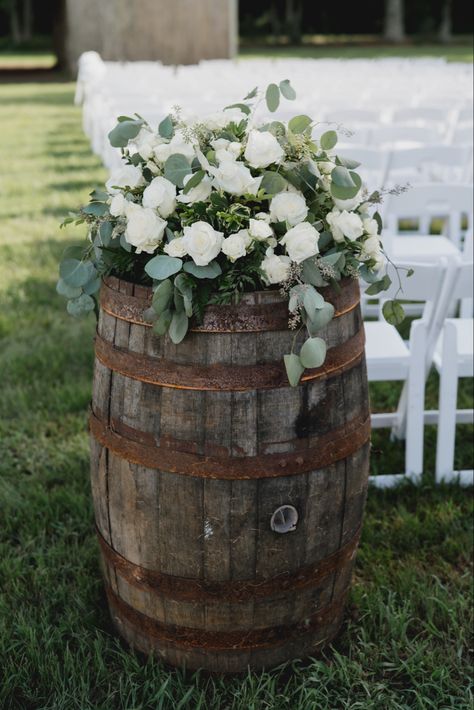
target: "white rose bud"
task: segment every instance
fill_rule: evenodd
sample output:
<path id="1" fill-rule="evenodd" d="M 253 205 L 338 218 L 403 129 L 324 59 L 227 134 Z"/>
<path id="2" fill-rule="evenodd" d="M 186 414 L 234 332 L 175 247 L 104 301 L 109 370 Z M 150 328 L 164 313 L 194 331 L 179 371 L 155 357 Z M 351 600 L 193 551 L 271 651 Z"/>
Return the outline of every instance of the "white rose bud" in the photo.
<path id="1" fill-rule="evenodd" d="M 270 224 L 271 219 L 270 218 L 270 214 L 265 212 L 260 212 L 255 215 L 255 217 L 256 219 L 265 221 L 268 224 Z"/>
<path id="2" fill-rule="evenodd" d="M 205 175 L 198 185 L 190 189 L 188 193 L 182 193 L 177 197 L 177 201 L 186 204 L 192 204 L 205 201 L 209 198 L 212 190 L 212 182 L 209 176 Z M 192 174 L 185 176 L 183 182 L 185 186 L 192 177 Z"/>
<path id="3" fill-rule="evenodd" d="M 185 256 L 187 253 L 183 241 L 183 237 L 178 237 L 173 239 L 165 245 L 163 249 L 165 253 L 172 257 L 177 257 L 179 258 Z"/>
<path id="4" fill-rule="evenodd" d="M 244 235 L 239 232 L 234 234 L 233 234 L 223 240 L 222 245 L 222 251 L 228 258 L 231 262 L 235 262 L 237 259 L 246 255 L 246 251 L 247 241 Z M 247 230 L 241 230 L 241 232 L 245 232 Z"/>
<path id="5" fill-rule="evenodd" d="M 284 245 L 288 254 L 293 262 L 300 263 L 306 259 L 319 253 L 318 243 L 319 237 L 319 232 L 308 222 L 302 222 L 288 231 L 280 243 Z"/>
<path id="6" fill-rule="evenodd" d="M 287 280 L 290 272 L 290 266 L 291 262 L 289 257 L 275 255 L 272 248 L 268 248 L 265 257 L 261 263 L 261 268 L 263 272 L 265 282 L 269 285 L 281 283 Z"/>
<path id="7" fill-rule="evenodd" d="M 344 241 L 344 236 L 351 240 L 358 239 L 363 233 L 363 224 L 360 216 L 353 212 L 334 210 L 326 215 L 326 219 L 330 227 L 333 237 L 336 242 L 340 242 Z"/>
<path id="8" fill-rule="evenodd" d="M 167 218 L 176 209 L 176 186 L 164 177 L 159 176 L 153 179 L 151 183 L 144 190 L 142 202 L 143 206 L 149 208 L 156 209 L 162 218 Z"/>
<path id="9" fill-rule="evenodd" d="M 373 236 L 377 236 L 378 234 L 378 225 L 376 220 L 372 218 L 365 218 L 364 220 L 363 218 L 363 223 L 364 231 L 372 237 Z"/>
<path id="10" fill-rule="evenodd" d="M 110 213 L 112 216 L 119 217 L 125 216 L 127 207 L 129 203 L 126 199 L 122 193 L 119 192 L 113 196 L 110 205 Z"/>
<path id="11" fill-rule="evenodd" d="M 153 253 L 161 242 L 167 222 L 157 215 L 154 210 L 132 203 L 128 203 L 126 214 L 127 220 L 127 225 L 125 233 L 125 240 L 131 245 L 136 247 L 136 253 L 144 252 Z"/>
<path id="12" fill-rule="evenodd" d="M 265 168 L 274 163 L 280 162 L 285 155 L 283 150 L 278 141 L 273 134 L 268 131 L 251 130 L 249 134 L 247 144 L 244 155 L 248 163 L 255 168 Z"/>
<path id="13" fill-rule="evenodd" d="M 214 183 L 219 189 L 234 195 L 255 194 L 257 193 L 263 176 L 256 178 L 253 177 L 249 169 L 241 162 L 226 160 L 221 162 L 218 168 L 210 166 L 208 169 L 214 177 Z"/>
<path id="14" fill-rule="evenodd" d="M 195 263 L 200 266 L 206 266 L 220 253 L 223 240 L 223 233 L 214 230 L 210 224 L 199 220 L 190 226 L 184 228 L 183 245 L 187 254 L 191 256 Z"/>
<path id="15" fill-rule="evenodd" d="M 122 188 L 128 187 L 133 188 L 140 186 L 144 183 L 144 179 L 140 169 L 133 165 L 124 165 L 113 171 L 109 179 L 106 183 L 106 187 L 109 194 L 114 195 Z"/>
<path id="16" fill-rule="evenodd" d="M 294 226 L 299 223 L 305 220 L 309 210 L 303 195 L 298 192 L 281 192 L 272 199 L 270 206 L 270 212 L 271 222 L 287 222 L 290 226 Z"/>
<path id="17" fill-rule="evenodd" d="M 250 219 L 249 229 L 249 233 L 252 238 L 258 241 L 262 241 L 267 239 L 273 236 L 273 231 L 269 224 L 265 221 L 257 219 Z"/>
<path id="18" fill-rule="evenodd" d="M 333 196 L 333 201 L 337 208 L 342 211 L 344 210 L 349 211 L 353 210 L 359 205 L 360 199 L 360 191 L 354 198 L 350 199 L 344 199 L 346 200 L 335 198 Z"/>

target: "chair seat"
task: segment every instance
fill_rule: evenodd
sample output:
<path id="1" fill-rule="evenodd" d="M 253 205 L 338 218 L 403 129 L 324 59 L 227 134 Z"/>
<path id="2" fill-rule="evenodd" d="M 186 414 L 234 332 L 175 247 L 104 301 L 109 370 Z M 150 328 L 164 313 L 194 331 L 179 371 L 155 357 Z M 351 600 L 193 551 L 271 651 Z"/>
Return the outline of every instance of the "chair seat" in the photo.
<path id="1" fill-rule="evenodd" d="M 474 357 L 473 336 L 474 320 L 466 318 L 464 319 L 460 318 L 458 319 L 449 319 L 447 322 L 455 324 L 457 339 L 456 343 L 458 356 L 457 363 L 459 377 L 474 377 Z M 433 362 L 439 373 L 443 366 L 442 358 L 444 333 L 442 332 L 437 342 L 433 358 Z"/>
<path id="2" fill-rule="evenodd" d="M 364 324 L 366 336 L 366 354 L 368 375 L 369 381 L 390 380 L 406 379 L 410 360 L 409 349 L 396 329 L 388 323 L 378 321 L 374 322 L 369 321 Z"/>
<path id="3" fill-rule="evenodd" d="M 445 237 L 436 235 L 428 236 L 410 235 L 400 236 L 398 235 L 391 238 L 391 246 L 390 250 L 392 258 L 396 261 L 407 262 L 417 262 L 430 263 L 435 262 L 442 258 L 452 259 L 459 257 L 460 253 L 459 249 L 454 245 L 452 241 Z"/>

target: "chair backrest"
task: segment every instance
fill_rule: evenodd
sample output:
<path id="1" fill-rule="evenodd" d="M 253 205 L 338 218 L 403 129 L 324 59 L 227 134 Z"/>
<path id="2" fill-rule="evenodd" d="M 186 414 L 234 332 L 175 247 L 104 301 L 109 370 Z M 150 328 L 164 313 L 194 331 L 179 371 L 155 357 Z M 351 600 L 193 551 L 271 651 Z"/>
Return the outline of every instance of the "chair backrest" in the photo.
<path id="1" fill-rule="evenodd" d="M 473 220 L 472 189 L 471 185 L 458 184 L 432 183 L 423 185 L 416 185 L 400 195 L 389 195 L 384 212 L 387 230 L 397 234 L 399 230 L 399 219 L 414 219 L 418 221 L 418 232 L 428 234 L 430 231 L 430 226 L 433 218 L 442 218 L 446 221 L 445 228 L 446 234 L 456 246 L 460 248 L 462 232 L 462 217 L 467 216 L 468 228 L 472 228 Z"/>
<path id="2" fill-rule="evenodd" d="M 473 145 L 473 124 L 472 123 L 459 126 L 454 130 L 452 137 L 451 142 L 456 145 Z"/>
<path id="3" fill-rule="evenodd" d="M 376 146 L 390 145 L 394 147 L 401 144 L 407 147 L 416 147 L 416 143 L 420 145 L 439 142 L 440 136 L 438 131 L 432 126 L 394 125 L 388 125 L 384 126 L 378 126 L 371 129 L 369 140 L 369 145 Z"/>
<path id="4" fill-rule="evenodd" d="M 472 166 L 472 148 L 465 146 L 460 146 L 441 144 L 435 144 L 415 148 L 391 150 L 387 171 L 386 184 L 393 184 L 403 182 L 423 182 L 460 183 L 468 181 Z"/>

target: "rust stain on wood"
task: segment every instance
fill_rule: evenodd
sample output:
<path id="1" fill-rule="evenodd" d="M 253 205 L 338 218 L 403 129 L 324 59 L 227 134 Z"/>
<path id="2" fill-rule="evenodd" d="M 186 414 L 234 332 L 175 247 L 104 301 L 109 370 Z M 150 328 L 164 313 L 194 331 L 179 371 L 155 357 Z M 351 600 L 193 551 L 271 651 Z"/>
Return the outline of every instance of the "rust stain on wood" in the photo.
<path id="1" fill-rule="evenodd" d="M 113 567 L 115 571 L 129 583 L 141 589 L 180 601 L 208 603 L 248 602 L 253 599 L 259 599 L 316 587 L 334 572 L 343 568 L 355 558 L 361 531 L 360 527 L 349 541 L 334 553 L 312 565 L 300 568 L 296 571 L 278 575 L 268 579 L 259 579 L 218 581 L 186 578 L 164 574 L 153 570 L 142 567 L 129 561 L 112 548 L 96 528 L 97 535 L 104 558 Z"/>
<path id="2" fill-rule="evenodd" d="M 145 636 L 150 636 L 179 648 L 198 648 L 217 651 L 242 650 L 248 650 L 260 648 L 269 648 L 283 644 L 290 640 L 315 631 L 334 621 L 342 614 L 347 593 L 346 591 L 327 605 L 297 624 L 235 631 L 236 632 L 221 632 L 189 627 L 164 624 L 134 609 L 114 592 L 110 586 L 106 585 L 106 591 L 112 613 L 118 623 L 126 622 Z"/>
<path id="3" fill-rule="evenodd" d="M 341 427 L 333 430 L 319 438 L 317 446 L 292 452 L 243 457 L 227 457 L 217 458 L 145 444 L 145 436 L 138 433 L 133 439 L 125 437 L 114 431 L 91 412 L 90 419 L 90 430 L 95 439 L 116 455 L 133 463 L 168 473 L 198 477 L 229 480 L 241 480 L 259 478 L 270 478 L 295 475 L 324 468 L 349 456 L 366 444 L 370 437 L 370 415 L 363 413 Z"/>
<path id="4" fill-rule="evenodd" d="M 283 362 L 268 363 L 259 365 L 231 365 L 217 364 L 207 365 L 179 364 L 163 358 L 155 358 L 119 347 L 105 340 L 97 333 L 95 343 L 95 355 L 101 363 L 110 369 L 133 379 L 165 387 L 203 391 L 245 391 L 289 387 L 288 381 Z M 320 368 L 306 370 L 301 379 L 303 383 L 345 371 L 357 364 L 364 356 L 365 334 L 362 327 L 355 335 L 342 344 L 328 350 L 325 362 Z"/>
<path id="5" fill-rule="evenodd" d="M 245 303 L 245 295 L 238 307 L 230 305 L 210 305 L 205 310 L 202 323 L 191 325 L 190 331 L 205 333 L 227 333 L 276 331 L 288 329 L 288 301 L 278 296 L 278 292 L 261 292 L 268 296 L 275 296 L 272 302 L 267 302 L 262 298 L 262 302 Z M 118 290 L 118 280 L 113 277 L 107 277 L 103 282 L 100 295 L 100 306 L 110 316 L 150 328 L 152 324 L 144 321 L 143 312 L 152 305 L 152 290 L 148 287 L 141 287 L 142 296 L 130 295 Z M 326 299 L 334 305 L 336 318 L 343 315 L 356 308 L 361 300 L 358 283 L 353 279 L 345 279 L 340 292 L 330 287 L 323 289 Z"/>

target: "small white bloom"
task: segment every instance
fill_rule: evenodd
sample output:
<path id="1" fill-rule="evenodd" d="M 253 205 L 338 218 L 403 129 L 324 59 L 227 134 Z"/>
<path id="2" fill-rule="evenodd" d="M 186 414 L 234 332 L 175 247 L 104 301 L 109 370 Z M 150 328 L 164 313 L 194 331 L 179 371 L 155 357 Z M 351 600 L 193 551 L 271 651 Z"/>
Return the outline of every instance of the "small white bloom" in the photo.
<path id="1" fill-rule="evenodd" d="M 149 160 L 152 156 L 156 146 L 163 143 L 163 138 L 149 129 L 150 128 L 143 127 L 135 138 L 129 141 L 128 148 L 131 155 L 137 153 L 145 160 Z"/>
<path id="2" fill-rule="evenodd" d="M 241 162 L 229 160 L 225 160 L 217 167 L 210 166 L 208 169 L 214 177 L 214 185 L 219 189 L 234 195 L 253 194 L 257 194 L 262 178 L 263 177 L 254 178 L 248 168 Z"/>
<path id="3" fill-rule="evenodd" d="M 330 191 L 331 184 L 331 180 L 330 176 L 326 175 L 324 175 L 319 179 L 319 184 L 322 190 L 326 192 Z"/>
<path id="4" fill-rule="evenodd" d="M 119 217 L 125 216 L 127 207 L 129 203 L 121 192 L 119 192 L 113 196 L 110 205 L 110 214 L 114 216 Z"/>
<path id="5" fill-rule="evenodd" d="M 281 192 L 272 199 L 270 206 L 270 214 L 271 222 L 287 222 L 290 226 L 294 226 L 299 223 L 305 220 L 309 211 L 304 196 L 298 192 Z"/>
<path id="6" fill-rule="evenodd" d="M 246 255 L 246 250 L 247 242 L 244 236 L 239 233 L 235 233 L 224 239 L 222 243 L 222 251 L 228 258 L 231 262 L 235 262 L 237 259 Z"/>
<path id="7" fill-rule="evenodd" d="M 354 198 L 348 199 L 344 199 L 346 200 L 335 198 L 333 196 L 333 201 L 337 208 L 342 211 L 345 210 L 350 211 L 355 209 L 358 205 L 360 201 L 360 191 Z"/>
<path id="8" fill-rule="evenodd" d="M 280 162 L 285 154 L 278 141 L 273 134 L 268 131 L 251 130 L 249 134 L 247 144 L 244 155 L 248 163 L 255 168 L 265 168 L 274 163 Z"/>
<path id="9" fill-rule="evenodd" d="M 236 160 L 240 156 L 242 149 L 242 143 L 235 141 L 231 141 L 222 138 L 220 139 L 216 139 L 210 143 L 216 152 L 216 158 L 219 163 L 224 160 Z"/>
<path id="10" fill-rule="evenodd" d="M 374 270 L 377 271 L 381 270 L 385 264 L 385 258 L 381 248 L 381 243 L 379 237 L 376 235 L 372 235 L 362 243 L 361 253 L 360 256 L 362 261 L 375 260 L 375 265 Z"/>
<path id="11" fill-rule="evenodd" d="M 184 257 L 187 253 L 185 247 L 183 243 L 183 237 L 178 237 L 173 239 L 163 247 L 164 252 L 170 256 L 175 257 Z"/>
<path id="12" fill-rule="evenodd" d="M 167 218 L 176 209 L 176 186 L 164 177 L 160 176 L 153 179 L 151 183 L 145 188 L 143 195 L 142 203 L 144 207 L 149 208 L 156 209 L 162 218 Z"/>
<path id="13" fill-rule="evenodd" d="M 220 252 L 223 239 L 223 233 L 214 230 L 210 224 L 202 221 L 198 221 L 193 224 L 184 228 L 183 245 L 187 252 L 193 259 L 196 264 L 200 266 L 207 266 Z"/>
<path id="14" fill-rule="evenodd" d="M 265 212 L 260 212 L 255 215 L 255 217 L 256 219 L 265 221 L 268 224 L 270 224 L 271 219 L 270 218 L 270 214 Z"/>
<path id="15" fill-rule="evenodd" d="M 249 229 L 249 233 L 252 238 L 258 241 L 262 241 L 268 238 L 273 237 L 273 231 L 269 224 L 266 221 L 257 219 L 250 219 Z"/>
<path id="16" fill-rule="evenodd" d="M 167 222 L 157 215 L 155 211 L 149 208 L 145 208 L 137 204 L 129 202 L 126 209 L 127 225 L 125 233 L 125 238 L 128 243 L 136 247 L 136 253 L 144 252 L 153 253 L 161 242 Z"/>
<path id="17" fill-rule="evenodd" d="M 185 140 L 181 131 L 177 131 L 169 143 L 163 143 L 155 147 L 153 153 L 158 163 L 164 163 L 171 155 L 178 154 L 184 155 L 190 161 L 196 156 L 194 144 Z"/>
<path id="18" fill-rule="evenodd" d="M 358 239 L 363 233 L 363 224 L 359 215 L 353 212 L 334 210 L 326 215 L 326 219 L 330 227 L 333 237 L 336 242 L 340 242 L 344 241 L 344 236 L 351 240 Z"/>
<path id="19" fill-rule="evenodd" d="M 177 201 L 186 204 L 193 204 L 197 202 L 202 202 L 207 200 L 211 193 L 212 189 L 212 183 L 211 178 L 206 174 L 198 185 L 190 189 L 188 193 L 183 192 L 177 196 Z M 185 186 L 192 177 L 192 173 L 185 176 L 183 182 Z"/>
<path id="20" fill-rule="evenodd" d="M 239 108 L 232 108 L 210 114 L 203 119 L 203 123 L 211 130 L 217 130 L 222 129 L 229 125 L 232 122 L 238 124 L 243 120 L 247 120 L 247 116 Z"/>
<path id="21" fill-rule="evenodd" d="M 109 194 L 114 195 L 122 188 L 128 187 L 133 188 L 140 186 L 144 183 L 144 179 L 140 169 L 133 165 L 124 165 L 113 171 L 109 179 L 106 183 L 106 187 Z"/>
<path id="22" fill-rule="evenodd" d="M 365 218 L 364 220 L 363 218 L 363 223 L 364 231 L 372 237 L 378 235 L 378 225 L 376 220 L 372 218 Z"/>
<path id="23" fill-rule="evenodd" d="M 261 263 L 261 268 L 264 274 L 264 280 L 269 285 L 285 282 L 289 275 L 291 262 L 289 256 L 279 256 L 274 254 L 273 248 L 267 248 L 265 257 Z"/>
<path id="24" fill-rule="evenodd" d="M 319 253 L 318 243 L 319 237 L 319 232 L 308 222 L 302 222 L 289 230 L 280 243 L 284 245 L 291 260 L 299 264 L 306 259 Z"/>
<path id="25" fill-rule="evenodd" d="M 322 174 L 327 175 L 331 173 L 335 166 L 335 164 L 329 161 L 317 161 L 317 166 Z"/>

